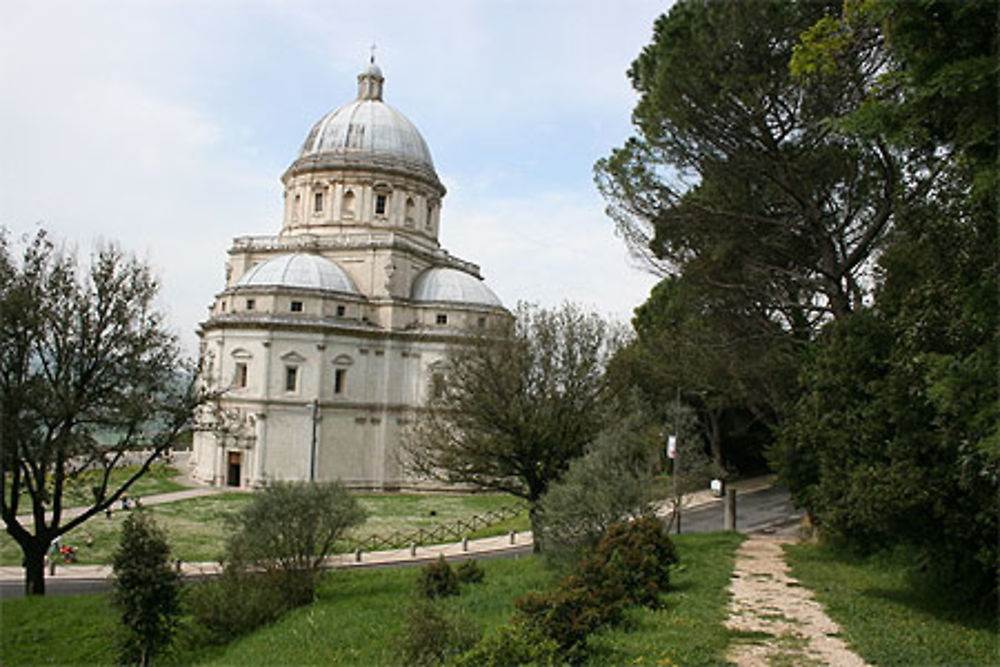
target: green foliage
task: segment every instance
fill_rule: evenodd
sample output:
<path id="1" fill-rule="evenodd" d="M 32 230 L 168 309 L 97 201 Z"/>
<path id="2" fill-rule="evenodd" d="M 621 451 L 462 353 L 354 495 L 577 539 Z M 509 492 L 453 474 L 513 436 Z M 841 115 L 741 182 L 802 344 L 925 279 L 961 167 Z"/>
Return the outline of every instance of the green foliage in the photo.
<path id="1" fill-rule="evenodd" d="M 120 543 L 112 562 L 115 584 L 113 600 L 121 615 L 121 631 L 119 641 L 119 658 L 122 663 L 148 665 L 168 648 L 173 640 L 180 613 L 179 587 L 180 581 L 179 574 L 169 565 L 169 547 L 165 533 L 157 527 L 153 519 L 141 511 L 134 511 L 125 519 Z"/>
<path id="2" fill-rule="evenodd" d="M 472 559 L 463 562 L 457 567 L 455 572 L 457 578 L 460 583 L 482 583 L 485 577 L 485 572 L 476 560 Z"/>
<path id="3" fill-rule="evenodd" d="M 727 2 L 679 1 L 654 23 L 653 38 L 633 63 L 628 74 L 641 99 L 631 115 L 637 133 L 595 166 L 597 183 L 620 232 L 633 253 L 650 262 L 662 274 L 680 275 L 710 291 L 725 294 L 731 314 L 739 320 L 778 322 L 797 339 L 808 339 L 828 316 L 843 317 L 863 303 L 873 254 L 889 226 L 898 167 L 882 142 L 833 133 L 827 119 L 855 103 L 873 71 L 867 58 L 853 58 L 821 87 L 809 87 L 790 75 L 789 62 L 800 35 L 827 14 L 830 3 L 766 0 Z"/>
<path id="4" fill-rule="evenodd" d="M 658 450 L 660 446 L 658 430 L 650 426 L 642 415 L 636 412 L 602 432 L 583 456 L 573 461 L 561 479 L 551 485 L 539 504 L 536 537 L 547 555 L 562 559 L 578 557 L 583 549 L 595 546 L 610 525 L 630 516 L 636 516 L 649 512 L 653 499 L 653 484 L 659 464 Z"/>
<path id="5" fill-rule="evenodd" d="M 798 345 L 778 323 L 747 309 L 729 291 L 704 285 L 682 275 L 665 278 L 653 288 L 646 302 L 637 308 L 632 323 L 636 336 L 615 358 L 608 373 L 612 384 L 637 389 L 651 414 L 663 420 L 672 420 L 669 411 L 679 399 L 696 413 L 696 438 L 707 445 L 715 468 L 709 475 L 721 476 L 735 468 L 749 470 L 762 468 L 762 446 L 771 436 L 770 431 L 793 394 L 796 369 L 799 360 Z"/>
<path id="6" fill-rule="evenodd" d="M 559 658 L 557 642 L 525 625 L 506 624 L 488 633 L 471 649 L 447 663 L 453 667 L 509 667 L 517 665 L 525 665 L 539 667 L 552 667 L 565 663 Z"/>
<path id="7" fill-rule="evenodd" d="M 665 593 L 669 585 L 669 568 L 677 562 L 676 553 L 661 524 L 653 518 L 644 517 L 631 522 L 612 525 L 591 555 L 579 561 L 553 591 L 529 595 L 517 601 L 517 614 L 514 622 L 523 627 L 530 637 L 540 635 L 556 643 L 560 658 L 575 663 L 583 661 L 588 655 L 587 640 L 597 630 L 620 623 L 626 607 L 638 604 L 653 608 L 660 606 L 660 593 Z"/>
<path id="8" fill-rule="evenodd" d="M 429 599 L 456 595 L 460 594 L 459 580 L 455 572 L 442 554 L 438 559 L 429 563 L 421 568 L 416 584 L 417 592 L 421 597 Z"/>
<path id="9" fill-rule="evenodd" d="M 642 517 L 634 521 L 614 525 L 610 527 L 587 562 L 587 567 L 593 570 L 603 569 L 608 576 L 621 583 L 626 604 L 636 604 L 654 608 L 660 606 L 660 595 L 668 591 L 670 584 L 670 568 L 679 561 L 675 547 L 659 521 L 651 517 Z"/>
<path id="10" fill-rule="evenodd" d="M 184 634 L 185 643 L 190 647 L 198 647 L 224 644 L 277 620 L 292 607 L 287 600 L 280 581 L 274 575 L 248 572 L 232 568 L 225 568 L 219 579 L 191 585 L 186 589 L 185 604 L 189 617 Z"/>
<path id="11" fill-rule="evenodd" d="M 329 482 L 273 482 L 254 494 L 253 500 L 231 519 L 235 531 L 226 545 L 226 568 L 267 572 L 269 578 L 277 582 L 289 607 L 312 602 L 324 560 L 331 554 L 336 541 L 349 529 L 365 521 L 366 512 L 340 481 Z"/>
<path id="12" fill-rule="evenodd" d="M 520 303 L 513 326 L 502 330 L 486 331 L 478 340 L 468 340 L 450 349 L 425 408 L 405 444 L 407 466 L 417 475 L 512 493 L 528 500 L 534 514 L 535 505 L 553 481 L 559 478 L 610 418 L 604 375 L 607 363 L 620 344 L 620 332 L 596 314 L 587 313 L 569 303 L 553 311 Z"/>
<path id="13" fill-rule="evenodd" d="M 461 655 L 472 648 L 479 640 L 482 634 L 477 625 L 469 619 L 449 611 L 442 603 L 424 599 L 417 599 L 406 608 L 403 634 L 400 640 L 400 651 L 404 664 L 418 666 L 439 665 L 452 657 Z"/>
<path id="14" fill-rule="evenodd" d="M 542 594 L 531 594 L 517 601 L 517 615 L 514 623 L 522 625 L 529 636 L 539 635 L 552 641 L 557 645 L 560 658 L 571 663 L 580 663 L 587 657 L 587 637 L 602 627 L 615 624 L 621 620 L 624 607 L 622 596 L 624 590 L 612 580 L 597 577 L 595 572 L 585 570 L 583 576 L 574 574 L 564 578 L 556 589 Z"/>

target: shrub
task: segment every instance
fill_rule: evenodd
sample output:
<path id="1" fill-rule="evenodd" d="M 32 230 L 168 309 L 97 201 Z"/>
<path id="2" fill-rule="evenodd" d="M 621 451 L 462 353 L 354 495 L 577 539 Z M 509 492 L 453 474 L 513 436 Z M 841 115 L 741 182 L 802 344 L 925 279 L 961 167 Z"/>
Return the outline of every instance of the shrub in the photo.
<path id="1" fill-rule="evenodd" d="M 540 502 L 536 535 L 546 556 L 569 561 L 578 558 L 585 549 L 594 547 L 610 525 L 648 512 L 651 506 L 655 476 L 659 468 L 657 430 L 649 429 L 641 411 L 633 410 L 623 422 L 600 433 L 585 455 L 571 462 L 569 468 L 559 480 L 552 483 Z"/>
<path id="2" fill-rule="evenodd" d="M 407 608 L 403 634 L 400 644 L 401 653 L 405 664 L 419 666 L 440 664 L 450 657 L 457 656 L 471 649 L 480 639 L 481 631 L 472 621 L 447 611 L 440 602 L 419 598 Z"/>
<path id="3" fill-rule="evenodd" d="M 585 566 L 584 571 L 594 576 L 608 576 L 623 587 L 626 604 L 639 604 L 653 608 L 659 607 L 659 596 L 670 588 L 670 567 L 678 561 L 675 547 L 659 521 L 651 517 L 643 517 L 634 521 L 611 526 L 588 561 L 594 561 Z M 608 585 L 607 583 L 594 582 L 593 586 Z"/>
<path id="4" fill-rule="evenodd" d="M 129 514 L 123 525 L 119 546 L 113 554 L 113 567 L 115 586 L 112 600 L 121 613 L 122 631 L 119 641 L 119 658 L 122 663 L 147 665 L 170 645 L 176 629 L 180 612 L 179 589 L 179 574 L 169 566 L 169 546 L 164 532 L 157 527 L 153 519 L 140 510 Z"/>
<path id="5" fill-rule="evenodd" d="M 328 482 L 274 482 L 254 494 L 253 500 L 231 520 L 236 529 L 226 545 L 227 569 L 268 572 L 267 582 L 281 590 L 287 609 L 312 602 L 325 559 L 346 530 L 365 521 L 365 511 L 340 481 Z"/>
<path id="6" fill-rule="evenodd" d="M 604 587 L 590 588 L 586 580 L 576 575 L 570 575 L 553 591 L 542 594 L 531 594 L 516 601 L 517 613 L 515 622 L 526 627 L 530 633 L 536 633 L 553 641 L 556 645 L 561 658 L 573 663 L 582 662 L 586 655 L 586 643 L 589 635 L 603 626 L 617 623 L 621 618 L 623 610 L 623 590 L 614 584 Z"/>
<path id="7" fill-rule="evenodd" d="M 417 580 L 417 588 L 418 594 L 425 598 L 431 599 L 459 594 L 459 579 L 442 554 L 437 560 L 427 564 L 421 570 Z"/>
<path id="8" fill-rule="evenodd" d="M 558 651 L 558 644 L 538 631 L 522 624 L 507 624 L 484 636 L 473 648 L 451 660 L 448 664 L 454 667 L 509 667 L 515 665 L 530 665 L 538 667 L 550 667 L 562 664 Z"/>
<path id="9" fill-rule="evenodd" d="M 459 582 L 464 583 L 481 583 L 485 577 L 485 572 L 481 566 L 473 559 L 461 563 L 456 569 L 456 575 Z"/>
<path id="10" fill-rule="evenodd" d="M 291 607 L 287 602 L 279 582 L 266 573 L 253 574 L 239 569 L 227 568 L 217 580 L 191 585 L 185 591 L 185 604 L 191 619 L 186 632 L 186 643 L 195 646 L 223 644 L 276 620 Z"/>

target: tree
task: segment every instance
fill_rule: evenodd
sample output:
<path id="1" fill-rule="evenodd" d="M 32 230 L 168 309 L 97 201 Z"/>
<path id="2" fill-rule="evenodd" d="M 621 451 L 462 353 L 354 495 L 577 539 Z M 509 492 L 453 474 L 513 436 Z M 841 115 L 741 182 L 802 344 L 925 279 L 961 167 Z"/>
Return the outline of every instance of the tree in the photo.
<path id="1" fill-rule="evenodd" d="M 113 600 L 121 614 L 122 632 L 119 657 L 123 664 L 148 665 L 171 644 L 181 610 L 179 594 L 180 574 L 169 565 L 169 547 L 165 533 L 156 524 L 152 517 L 140 510 L 130 513 L 123 524 L 119 546 L 113 556 L 113 569 L 115 585 Z"/>
<path id="2" fill-rule="evenodd" d="M 236 529 L 226 545 L 226 567 L 251 573 L 260 572 L 277 582 L 289 609 L 313 601 L 324 562 L 346 530 L 363 522 L 367 513 L 340 481 L 329 482 L 272 482 L 256 493 L 252 501 L 232 519 Z"/>
<path id="3" fill-rule="evenodd" d="M 785 424 L 773 459 L 797 501 L 808 509 L 823 533 L 862 551 L 904 545 L 916 551 L 916 561 L 965 593 L 996 604 L 997 522 L 996 502 L 1000 488 L 1000 392 L 996 379 L 998 362 L 1000 246 L 996 221 L 997 193 L 997 35 L 995 3 L 978 1 L 964 3 L 871 0 L 845 3 L 839 16 L 829 16 L 805 33 L 793 67 L 810 85 L 821 86 L 842 67 L 843 54 L 857 49 L 852 42 L 876 34 L 894 65 L 867 93 L 863 103 L 831 122 L 857 136 L 885 135 L 903 154 L 917 156 L 923 169 L 908 176 L 903 186 L 926 196 L 904 198 L 897 207 L 895 227 L 879 260 L 880 277 L 872 306 L 826 328 L 803 373 L 801 397 Z"/>
<path id="4" fill-rule="evenodd" d="M 562 476 L 571 461 L 579 456 L 611 418 L 604 374 L 608 361 L 621 344 L 619 331 L 599 317 L 568 304 L 552 311 L 522 304 L 517 309 L 515 323 L 509 331 L 494 331 L 451 347 L 436 386 L 431 386 L 431 396 L 404 448 L 409 468 L 425 477 L 507 492 L 528 500 L 534 526 L 538 503 L 552 482 Z"/>
<path id="5" fill-rule="evenodd" d="M 773 427 L 791 394 L 801 345 L 775 322 L 742 308 L 741 299 L 727 290 L 700 285 L 681 277 L 665 277 L 651 292 L 647 301 L 636 309 L 632 323 L 636 336 L 614 359 L 610 374 L 614 384 L 637 387 L 652 411 L 666 421 L 666 406 L 673 406 L 678 398 L 696 412 L 703 437 L 711 452 L 717 475 L 721 475 L 736 461 L 750 465 L 762 456 L 754 436 Z"/>
<path id="6" fill-rule="evenodd" d="M 93 254 L 88 271 L 81 271 L 73 254 L 57 249 L 43 230 L 25 240 L 21 260 L 13 258 L 6 233 L 0 233 L 0 421 L 0 509 L 7 531 L 23 551 L 27 594 L 44 595 L 44 556 L 52 540 L 76 527 L 114 503 L 173 443 L 200 399 L 185 375 L 189 370 L 181 360 L 176 337 L 168 331 L 154 303 L 159 286 L 146 265 L 110 245 Z M 63 496 L 68 484 L 85 473 L 94 476 L 92 503 L 64 522 Z M 111 484 L 111 471 L 126 463 L 139 464 L 122 484 Z M 18 516 L 25 502 L 30 518 Z"/>
<path id="7" fill-rule="evenodd" d="M 655 22 L 653 41 L 630 66 L 629 75 L 641 98 L 632 115 L 637 134 L 595 166 L 597 186 L 609 203 L 608 211 L 631 250 L 659 273 L 684 274 L 686 279 L 730 291 L 742 301 L 741 308 L 778 322 L 801 339 L 809 339 L 826 318 L 847 316 L 865 300 L 870 281 L 871 260 L 890 225 L 899 179 L 897 159 L 879 136 L 860 139 L 838 133 L 824 120 L 854 103 L 881 64 L 877 57 L 857 58 L 820 88 L 806 88 L 789 73 L 789 60 L 801 33 L 823 16 L 831 2 L 681 0 Z"/>

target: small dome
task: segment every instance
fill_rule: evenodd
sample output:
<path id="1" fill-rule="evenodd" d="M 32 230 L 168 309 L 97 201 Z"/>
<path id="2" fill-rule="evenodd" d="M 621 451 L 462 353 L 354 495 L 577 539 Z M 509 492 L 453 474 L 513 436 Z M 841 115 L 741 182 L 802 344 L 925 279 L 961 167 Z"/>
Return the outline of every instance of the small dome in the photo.
<path id="1" fill-rule="evenodd" d="M 350 279 L 336 263 L 324 257 L 312 254 L 297 253 L 281 255 L 251 267 L 237 282 L 236 286 L 274 287 L 272 286 L 305 288 L 356 294 L 357 290 Z"/>
<path id="2" fill-rule="evenodd" d="M 450 268 L 439 267 L 425 270 L 414 281 L 411 293 L 412 300 L 426 302 L 446 302 L 503 307 L 500 300 L 485 282 L 466 272 Z"/>

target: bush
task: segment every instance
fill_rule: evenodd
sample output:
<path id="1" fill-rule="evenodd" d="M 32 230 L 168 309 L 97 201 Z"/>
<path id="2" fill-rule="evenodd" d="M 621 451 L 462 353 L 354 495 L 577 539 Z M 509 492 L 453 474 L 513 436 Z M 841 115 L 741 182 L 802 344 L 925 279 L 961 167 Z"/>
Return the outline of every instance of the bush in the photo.
<path id="1" fill-rule="evenodd" d="M 653 498 L 654 480 L 659 467 L 657 430 L 648 428 L 647 421 L 638 410 L 633 410 L 623 422 L 601 433 L 584 456 L 573 461 L 564 475 L 551 485 L 539 504 L 536 538 L 546 556 L 572 561 L 586 549 L 595 546 L 610 525 L 649 512 Z"/>
<path id="2" fill-rule="evenodd" d="M 538 631 L 522 624 L 509 624 L 503 626 L 485 636 L 470 650 L 453 659 L 449 664 L 455 667 L 509 667 L 515 665 L 530 665 L 538 667 L 550 667 L 562 664 L 558 651 L 558 644 Z"/>
<path id="3" fill-rule="evenodd" d="M 583 661 L 587 654 L 587 640 L 590 634 L 603 627 L 618 624 L 627 605 L 640 604 L 654 608 L 660 605 L 660 597 L 669 587 L 669 567 L 678 561 L 674 547 L 659 521 L 645 517 L 632 522 L 611 526 L 591 555 L 576 564 L 572 573 L 563 579 L 555 590 L 541 595 L 530 595 L 517 601 L 516 623 L 525 627 L 529 633 L 547 638 L 555 644 L 559 658 L 574 663 Z"/>
<path id="4" fill-rule="evenodd" d="M 186 590 L 185 601 L 190 620 L 186 633 L 186 641 L 192 647 L 223 644 L 276 620 L 290 608 L 280 585 L 268 574 L 252 574 L 231 567 L 223 569 L 223 573 L 217 580 L 190 585 Z"/>
<path id="5" fill-rule="evenodd" d="M 157 527 L 153 519 L 140 510 L 129 514 L 123 525 L 119 546 L 113 554 L 113 567 L 115 586 L 112 600 L 121 613 L 121 634 L 119 638 L 119 658 L 122 663 L 147 665 L 171 644 L 180 614 L 179 587 L 179 574 L 169 566 L 169 546 L 164 532 Z"/>
<path id="6" fill-rule="evenodd" d="M 263 571 L 269 574 L 267 582 L 281 589 L 287 609 L 312 602 L 325 559 L 331 552 L 336 541 L 350 528 L 365 521 L 365 511 L 341 482 L 273 482 L 254 494 L 253 500 L 231 520 L 236 530 L 226 544 L 227 568 L 250 571 Z"/>
<path id="7" fill-rule="evenodd" d="M 623 588 L 626 604 L 638 604 L 653 608 L 658 607 L 660 594 L 668 591 L 670 580 L 670 567 L 678 562 L 675 547 L 659 521 L 651 517 L 643 517 L 631 522 L 611 526 L 588 561 L 593 561 L 585 567 L 585 572 L 592 572 L 594 576 L 606 575 Z M 610 585 L 598 582 L 592 585 Z"/>
<path id="8" fill-rule="evenodd" d="M 570 575 L 563 580 L 555 590 L 542 594 L 531 594 L 516 601 L 517 613 L 515 623 L 525 626 L 530 634 L 536 633 L 553 641 L 556 645 L 561 658 L 573 663 L 582 662 L 586 655 L 586 644 L 588 636 L 603 626 L 612 625 L 620 621 L 624 608 L 624 589 L 610 576 L 602 576 L 603 585 L 592 586 L 598 578 L 591 576 Z"/>
<path id="9" fill-rule="evenodd" d="M 473 559 L 461 563 L 456 569 L 456 575 L 459 582 L 464 583 L 481 583 L 485 577 L 485 572 L 481 566 Z"/>
<path id="10" fill-rule="evenodd" d="M 459 581 L 457 576 L 442 554 L 439 559 L 428 564 L 422 568 L 417 580 L 417 590 L 419 595 L 427 599 L 431 599 L 459 594 Z"/>
<path id="11" fill-rule="evenodd" d="M 448 612 L 440 602 L 419 598 L 406 609 L 406 619 L 400 648 L 405 664 L 419 666 L 440 664 L 450 657 L 457 656 L 471 649 L 480 640 L 481 630 L 470 620 Z"/>

